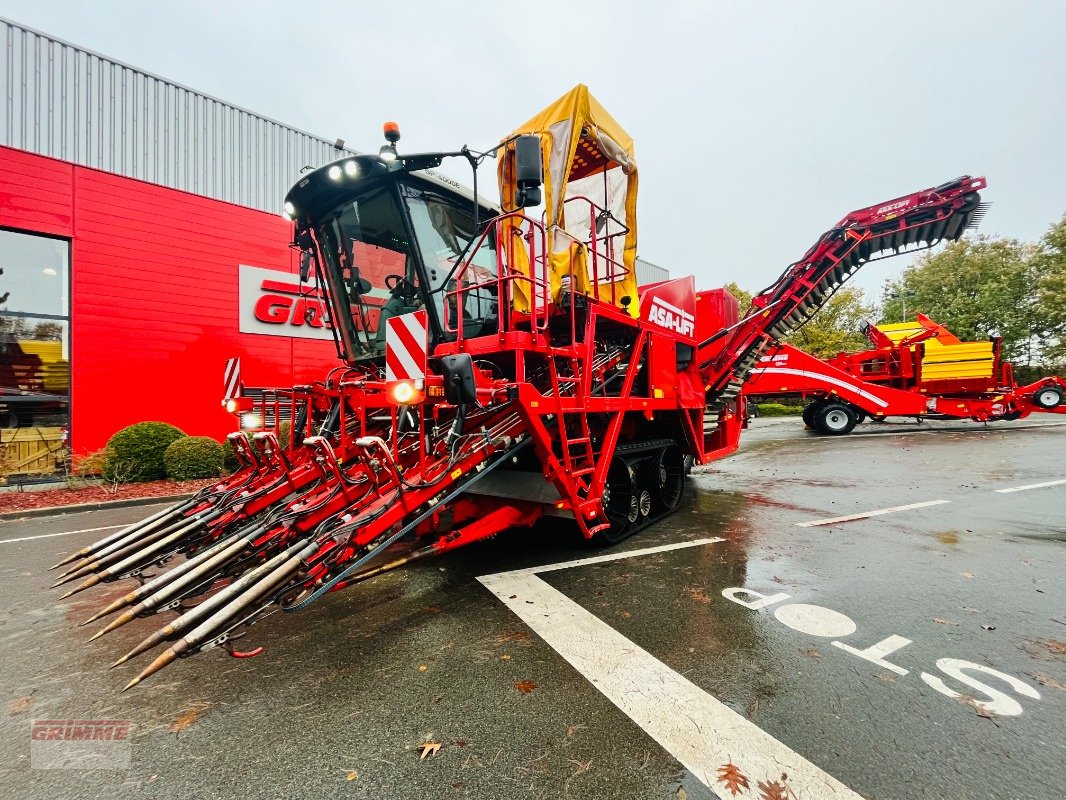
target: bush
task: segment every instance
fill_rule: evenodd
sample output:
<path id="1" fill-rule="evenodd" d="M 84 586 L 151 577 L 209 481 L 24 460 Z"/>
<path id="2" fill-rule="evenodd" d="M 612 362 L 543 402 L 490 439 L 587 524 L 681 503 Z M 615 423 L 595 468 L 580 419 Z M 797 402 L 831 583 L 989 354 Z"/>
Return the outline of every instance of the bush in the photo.
<path id="1" fill-rule="evenodd" d="M 201 436 L 187 436 L 172 442 L 165 451 L 164 462 L 167 476 L 175 480 L 185 480 L 216 477 L 222 472 L 224 455 L 222 446 L 212 438 Z"/>
<path id="2" fill-rule="evenodd" d="M 223 468 L 229 472 L 233 472 L 237 470 L 240 465 L 238 461 L 233 446 L 227 438 L 220 445 L 223 456 Z M 244 434 L 247 439 L 249 434 Z"/>
<path id="3" fill-rule="evenodd" d="M 779 416 L 790 416 L 803 414 L 803 406 L 786 405 L 778 403 L 760 403 L 758 406 L 760 416 L 774 417 Z"/>
<path id="4" fill-rule="evenodd" d="M 78 477 L 93 477 L 103 475 L 107 461 L 114 455 L 106 448 L 102 448 L 93 452 L 82 455 L 75 455 L 72 459 L 72 474 Z"/>
<path id="5" fill-rule="evenodd" d="M 185 436 L 184 432 L 174 426 L 160 422 L 143 422 L 124 428 L 112 436 L 106 447 L 108 453 L 104 461 L 103 474 L 107 480 L 117 482 L 141 482 L 166 478 L 164 459 L 165 452 L 171 443 Z"/>
<path id="6" fill-rule="evenodd" d="M 231 443 L 227 439 L 221 443 L 223 455 L 223 465 L 226 470 L 230 472 L 236 471 L 240 466 Z M 288 421 L 282 421 L 277 432 L 279 441 L 282 448 L 288 448 L 291 435 L 291 423 Z M 244 432 L 246 438 L 251 439 L 251 434 Z"/>

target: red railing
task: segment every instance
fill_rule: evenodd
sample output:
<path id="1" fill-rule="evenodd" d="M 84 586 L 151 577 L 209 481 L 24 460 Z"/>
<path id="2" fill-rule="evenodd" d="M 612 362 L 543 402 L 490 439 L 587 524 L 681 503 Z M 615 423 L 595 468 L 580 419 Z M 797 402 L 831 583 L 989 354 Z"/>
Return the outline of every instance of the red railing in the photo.
<path id="1" fill-rule="evenodd" d="M 486 296 L 496 296 L 498 324 L 493 333 L 504 333 L 515 329 L 516 322 L 533 332 L 543 331 L 547 326 L 554 300 L 552 296 L 550 231 L 578 243 L 588 250 L 587 281 L 592 298 L 607 300 L 617 306 L 620 300 L 618 285 L 631 273 L 616 255 L 617 239 L 628 235 L 629 229 L 603 208 L 585 196 L 567 198 L 565 204 L 587 204 L 589 239 L 582 240 L 561 227 L 548 228 L 544 221 L 534 220 L 517 211 L 495 218 L 482 234 L 453 277 L 455 288 L 445 292 L 443 307 L 444 329 L 460 340 L 480 334 L 481 326 L 471 335 L 465 328 L 462 310 L 473 297 L 475 308 L 486 302 Z M 488 242 L 495 242 L 495 275 L 485 265 L 475 263 L 476 257 Z M 527 314 L 514 314 L 513 305 L 516 284 L 521 285 L 523 294 L 528 297 L 529 309 Z M 574 293 L 580 284 L 575 283 L 574 262 L 570 259 L 568 274 L 556 276 Z M 597 230 L 597 221 L 605 216 L 607 229 L 606 236 Z M 529 274 L 515 268 L 515 264 L 523 260 L 528 263 Z M 516 255 L 518 246 L 524 251 L 522 259 Z"/>
<path id="2" fill-rule="evenodd" d="M 485 302 L 486 295 L 496 297 L 498 322 L 497 333 L 513 331 L 518 315 L 511 312 L 515 284 L 520 284 L 529 301 L 529 312 L 519 318 L 529 321 L 531 331 L 538 332 L 546 329 L 552 300 L 547 247 L 547 235 L 543 225 L 516 211 L 496 218 L 487 227 L 453 277 L 456 288 L 446 292 L 443 313 L 445 331 L 455 334 L 459 340 L 466 338 L 463 311 L 472 295 L 479 306 Z M 479 280 L 477 274 L 487 272 L 487 268 L 475 262 L 475 258 L 487 243 L 494 243 L 495 274 Z M 529 275 L 512 266 L 524 259 L 516 255 L 522 248 Z"/>

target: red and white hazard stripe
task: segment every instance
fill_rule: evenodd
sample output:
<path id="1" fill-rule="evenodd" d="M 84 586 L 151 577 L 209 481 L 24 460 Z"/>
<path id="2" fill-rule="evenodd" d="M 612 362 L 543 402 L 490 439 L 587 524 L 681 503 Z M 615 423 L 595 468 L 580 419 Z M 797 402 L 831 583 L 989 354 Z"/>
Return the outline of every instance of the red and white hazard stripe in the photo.
<path id="1" fill-rule="evenodd" d="M 427 315 L 424 309 L 423 310 L 388 318 L 386 322 L 386 381 L 425 379 L 428 367 L 428 336 Z"/>
<path id="2" fill-rule="evenodd" d="M 224 372 L 224 389 L 223 400 L 241 397 L 240 357 L 235 357 L 227 360 Z"/>

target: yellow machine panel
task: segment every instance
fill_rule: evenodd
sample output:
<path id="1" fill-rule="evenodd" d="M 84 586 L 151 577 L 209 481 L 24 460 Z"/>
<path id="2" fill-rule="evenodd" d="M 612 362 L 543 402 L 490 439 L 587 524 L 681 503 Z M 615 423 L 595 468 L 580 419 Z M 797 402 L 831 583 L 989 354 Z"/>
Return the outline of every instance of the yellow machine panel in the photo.
<path id="1" fill-rule="evenodd" d="M 995 360 L 994 347 L 991 341 L 972 342 L 946 341 L 944 336 L 924 340 L 924 355 L 922 361 L 922 380 L 927 381 L 992 378 L 995 370 Z M 924 333 L 930 327 L 919 322 L 880 324 L 876 327 L 896 345 L 908 338 Z"/>

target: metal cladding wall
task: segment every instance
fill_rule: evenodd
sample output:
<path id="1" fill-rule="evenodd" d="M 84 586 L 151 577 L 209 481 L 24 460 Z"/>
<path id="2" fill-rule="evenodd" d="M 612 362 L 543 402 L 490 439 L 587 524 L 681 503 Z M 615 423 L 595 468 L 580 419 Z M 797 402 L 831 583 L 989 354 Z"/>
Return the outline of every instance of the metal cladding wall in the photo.
<path id="1" fill-rule="evenodd" d="M 280 212 L 282 199 L 305 165 L 318 166 L 344 155 L 329 142 L 167 80 L 0 18 L 0 144 L 270 212 Z"/>
<path id="2" fill-rule="evenodd" d="M 645 260 L 637 256 L 635 263 L 635 268 L 638 285 L 642 285 L 669 280 L 670 274 L 668 270 Z"/>
<path id="3" fill-rule="evenodd" d="M 143 420 L 167 420 L 189 433 L 221 438 L 236 427 L 234 417 L 221 410 L 224 365 L 227 357 L 242 356 L 243 381 L 250 386 L 286 386 L 321 379 L 329 365 L 339 363 L 332 341 L 239 333 L 239 265 L 277 270 L 280 277 L 298 272 L 297 260 L 288 246 L 292 228 L 282 217 L 15 150 L 0 147 L 0 226 L 71 239 L 71 445 L 76 454 L 98 449 L 120 427 Z"/>

